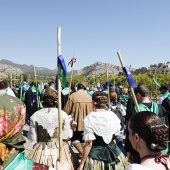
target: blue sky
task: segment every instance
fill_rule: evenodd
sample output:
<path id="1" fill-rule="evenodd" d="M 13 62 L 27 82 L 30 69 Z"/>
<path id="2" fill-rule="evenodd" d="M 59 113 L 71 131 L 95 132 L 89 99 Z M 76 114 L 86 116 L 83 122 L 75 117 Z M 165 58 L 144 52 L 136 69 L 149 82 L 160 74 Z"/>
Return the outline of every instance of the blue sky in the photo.
<path id="1" fill-rule="evenodd" d="M 25 64 L 45 67 L 51 69 L 55 69 L 57 65 L 57 27 L 61 27 L 61 52 L 67 64 L 72 58 L 74 51 L 77 59 L 73 69 L 79 69 L 92 64 L 97 61 L 107 63 L 115 64 L 121 66 L 117 55 L 117 51 L 120 51 L 125 65 L 132 65 L 133 68 L 139 68 L 143 66 L 147 67 L 151 64 L 170 62 L 170 0 L 82 0 L 11 0 L 0 0 L 0 59 L 6 59 L 14 62 L 18 64 Z M 71 70 L 69 66 L 67 71 Z"/>

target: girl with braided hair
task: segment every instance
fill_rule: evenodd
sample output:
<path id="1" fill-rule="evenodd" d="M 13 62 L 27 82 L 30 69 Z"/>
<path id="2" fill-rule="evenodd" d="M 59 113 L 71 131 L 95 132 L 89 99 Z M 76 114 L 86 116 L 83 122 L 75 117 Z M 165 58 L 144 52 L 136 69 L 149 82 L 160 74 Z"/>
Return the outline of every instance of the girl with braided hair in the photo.
<path id="1" fill-rule="evenodd" d="M 162 150 L 166 149 L 168 142 L 168 131 L 169 129 L 165 122 L 165 117 L 161 118 L 154 113 L 153 113 L 149 111 L 144 111 L 137 113 L 132 116 L 129 121 L 128 127 L 129 135 L 129 139 L 134 149 L 139 153 L 141 160 L 141 164 L 132 164 L 128 166 L 126 170 L 137 170 L 135 169 L 142 170 L 169 170 L 170 168 L 170 160 L 169 155 L 162 155 L 161 152 Z"/>
<path id="2" fill-rule="evenodd" d="M 83 139 L 86 141 L 85 144 L 81 161 L 78 170 L 114 170 L 118 169 L 120 170 L 124 170 L 128 163 L 126 159 L 123 154 L 113 140 L 114 140 L 119 133 L 121 128 L 120 124 L 120 120 L 118 118 L 112 111 L 106 110 L 106 106 L 108 103 L 108 101 L 105 93 L 101 91 L 95 91 L 92 96 L 92 100 L 93 106 L 95 111 L 92 111 L 84 120 L 84 134 Z"/>

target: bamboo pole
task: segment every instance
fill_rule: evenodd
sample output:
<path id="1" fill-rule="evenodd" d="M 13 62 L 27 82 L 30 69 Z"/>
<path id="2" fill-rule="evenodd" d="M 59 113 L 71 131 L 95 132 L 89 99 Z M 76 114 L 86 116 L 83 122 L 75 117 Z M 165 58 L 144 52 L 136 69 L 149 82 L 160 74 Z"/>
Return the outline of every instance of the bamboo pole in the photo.
<path id="1" fill-rule="evenodd" d="M 10 85 L 11 90 L 12 88 L 12 74 L 11 72 L 11 76 Z"/>
<path id="2" fill-rule="evenodd" d="M 73 62 L 72 68 L 70 81 L 69 86 L 69 93 L 68 98 L 70 96 L 70 92 L 72 80 L 73 74 L 73 68 L 74 64 Z M 75 53 L 74 52 L 73 57 L 75 57 Z"/>
<path id="3" fill-rule="evenodd" d="M 115 80 L 115 67 L 114 70 L 114 93 L 116 91 Z"/>
<path id="4" fill-rule="evenodd" d="M 110 109 L 110 95 L 108 81 L 108 64 L 105 63 L 106 72 L 106 76 L 107 86 L 108 100 L 108 109 Z"/>
<path id="5" fill-rule="evenodd" d="M 63 163 L 64 159 L 63 143 L 62 138 L 62 125 L 63 121 L 62 119 L 61 104 L 61 72 L 60 74 L 61 68 L 61 64 L 60 66 L 59 61 L 57 65 L 58 65 L 58 111 L 59 127 L 59 157 L 61 164 Z M 57 56 L 61 55 L 61 27 L 58 27 L 57 32 Z"/>
<path id="6" fill-rule="evenodd" d="M 39 110 L 39 98 L 38 89 L 38 85 L 36 75 L 36 69 L 34 65 L 33 70 L 34 68 L 34 72 L 35 84 L 36 91 L 37 97 L 36 95 L 37 101 L 37 110 Z"/>
<path id="7" fill-rule="evenodd" d="M 140 111 L 137 100 L 136 101 L 136 97 L 134 93 L 133 87 L 131 86 L 129 80 L 128 82 L 129 86 L 131 91 L 134 102 L 138 112 L 140 112 Z M 121 56 L 120 52 L 118 50 L 117 54 L 119 58 L 120 62 L 123 68 L 124 67 L 125 67 L 124 63 Z"/>
<path id="8" fill-rule="evenodd" d="M 21 81 L 20 79 L 21 84 L 20 95 L 20 100 L 22 100 L 22 85 L 23 79 L 23 75 L 21 75 Z"/>
<path id="9" fill-rule="evenodd" d="M 157 98 L 158 95 L 157 84 L 156 85 L 156 89 L 155 87 L 156 92 L 155 93 L 156 97 L 155 101 L 156 99 L 156 104 L 158 99 L 157 100 L 158 96 Z M 157 83 L 157 74 L 156 71 L 157 73 L 157 68 L 155 69 L 154 78 Z"/>
<path id="10" fill-rule="evenodd" d="M 28 77 L 28 82 L 30 82 L 30 73 Z"/>

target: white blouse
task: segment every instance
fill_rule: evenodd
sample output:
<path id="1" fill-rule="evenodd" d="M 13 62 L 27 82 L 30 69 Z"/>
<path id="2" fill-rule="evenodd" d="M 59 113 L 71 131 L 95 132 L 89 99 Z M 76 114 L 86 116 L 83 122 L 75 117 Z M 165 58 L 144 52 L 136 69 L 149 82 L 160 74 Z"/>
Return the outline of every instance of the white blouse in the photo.
<path id="1" fill-rule="evenodd" d="M 85 141 L 88 140 L 94 140 L 96 139 L 94 133 L 99 136 L 101 136 L 106 144 L 108 144 L 110 143 L 112 139 L 114 134 L 117 135 L 119 135 L 121 127 L 119 118 L 111 111 L 110 111 L 102 110 L 104 111 L 96 112 L 92 112 L 88 115 L 87 116 L 84 120 L 84 131 L 83 138 Z"/>
<path id="2" fill-rule="evenodd" d="M 58 109 L 56 108 L 45 108 L 36 112 L 31 116 L 30 125 L 30 129 L 27 136 L 28 140 L 32 142 L 33 144 L 37 143 L 37 135 L 36 126 L 36 122 L 40 125 L 45 129 L 47 130 L 48 134 L 52 137 L 55 130 L 59 125 L 58 124 Z M 73 132 L 70 126 L 70 120 L 68 115 L 63 111 L 61 111 L 62 113 L 62 118 L 64 123 L 63 132 L 63 139 L 71 138 L 73 134 Z"/>
<path id="3" fill-rule="evenodd" d="M 151 169 L 145 166 L 138 164 L 131 164 L 127 166 L 125 170 L 154 170 L 152 169 Z"/>

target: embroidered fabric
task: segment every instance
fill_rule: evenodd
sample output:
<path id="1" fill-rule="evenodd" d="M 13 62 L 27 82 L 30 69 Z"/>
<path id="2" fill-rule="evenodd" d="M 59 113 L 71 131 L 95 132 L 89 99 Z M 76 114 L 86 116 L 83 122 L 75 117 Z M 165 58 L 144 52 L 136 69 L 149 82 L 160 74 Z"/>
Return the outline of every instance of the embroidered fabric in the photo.
<path id="1" fill-rule="evenodd" d="M 86 140 L 94 140 L 96 139 L 94 133 L 102 137 L 105 143 L 108 144 L 110 143 L 114 134 L 117 135 L 119 135 L 121 127 L 120 125 L 120 121 L 116 115 L 113 112 L 109 111 L 104 111 L 100 112 L 91 112 L 84 120 L 84 134 L 83 139 Z"/>
<path id="2" fill-rule="evenodd" d="M 168 163 L 169 155 L 168 154 L 164 155 L 160 154 L 162 155 L 160 155 L 155 158 L 155 162 L 159 164 L 161 163 L 161 164 L 165 166 L 166 170 L 170 169 L 168 167 Z"/>
<path id="3" fill-rule="evenodd" d="M 30 125 L 30 129 L 27 136 L 29 141 L 30 141 L 34 144 L 35 143 L 37 143 L 37 135 L 36 126 L 35 122 L 36 122 L 40 125 L 45 129 L 47 130 L 47 131 L 51 138 L 52 137 L 55 130 L 58 126 L 58 109 L 56 108 L 44 108 L 46 109 L 42 109 L 34 113 L 31 117 Z M 64 125 L 63 128 L 63 139 L 67 139 L 69 137 L 71 138 L 73 133 L 70 127 L 70 121 L 68 116 L 63 110 L 62 112 L 62 116 Z"/>

